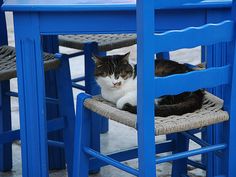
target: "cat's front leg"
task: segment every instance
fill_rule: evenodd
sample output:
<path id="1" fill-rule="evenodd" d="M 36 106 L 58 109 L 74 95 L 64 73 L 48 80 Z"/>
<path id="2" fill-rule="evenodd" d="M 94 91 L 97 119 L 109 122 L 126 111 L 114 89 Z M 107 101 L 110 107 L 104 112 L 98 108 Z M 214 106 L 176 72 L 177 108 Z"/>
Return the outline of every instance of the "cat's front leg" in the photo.
<path id="1" fill-rule="evenodd" d="M 137 104 L 137 92 L 133 91 L 134 92 L 129 92 L 119 99 L 116 103 L 116 107 L 119 109 L 123 109 L 126 104 L 128 104 L 132 106 L 136 106 Z"/>

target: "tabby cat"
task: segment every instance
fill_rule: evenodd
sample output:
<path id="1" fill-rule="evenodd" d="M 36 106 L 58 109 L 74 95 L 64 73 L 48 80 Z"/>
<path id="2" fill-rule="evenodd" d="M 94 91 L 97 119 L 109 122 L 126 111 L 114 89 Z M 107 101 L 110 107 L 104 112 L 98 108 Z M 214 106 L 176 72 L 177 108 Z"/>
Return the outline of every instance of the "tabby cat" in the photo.
<path id="1" fill-rule="evenodd" d="M 103 57 L 95 56 L 93 58 L 95 62 L 95 77 L 98 84 L 101 88 L 101 94 L 104 99 L 116 104 L 117 108 L 133 113 L 137 113 L 137 84 L 136 69 L 136 65 L 132 65 L 129 61 L 129 53 L 123 55 L 115 55 L 107 56 Z M 204 95 L 204 91 L 199 90 L 192 92 L 186 92 L 176 95 L 170 96 L 172 95 L 163 96 L 155 100 L 155 116 L 159 116 L 164 117 L 172 115 L 180 115 L 193 112 L 196 110 L 201 108 L 203 100 Z M 190 68 L 183 64 L 180 64 L 174 61 L 161 59 L 155 59 L 155 76 L 162 77 L 174 74 L 186 73 L 192 71 Z"/>

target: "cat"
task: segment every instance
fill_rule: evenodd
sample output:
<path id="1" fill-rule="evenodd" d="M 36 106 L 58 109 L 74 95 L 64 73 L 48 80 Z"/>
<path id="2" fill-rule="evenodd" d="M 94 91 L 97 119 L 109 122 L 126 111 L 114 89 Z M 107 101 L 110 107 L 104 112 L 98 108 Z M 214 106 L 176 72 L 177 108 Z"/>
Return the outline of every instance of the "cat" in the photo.
<path id="1" fill-rule="evenodd" d="M 94 73 L 96 81 L 101 88 L 101 94 L 104 99 L 115 104 L 117 108 L 123 110 L 128 111 L 135 114 L 137 113 L 137 72 L 136 65 L 130 63 L 129 58 L 130 53 L 123 55 L 114 55 L 106 56 L 102 57 L 93 55 L 93 58 L 95 62 L 95 69 Z M 204 90 L 199 90 L 192 92 L 186 92 L 176 95 L 171 95 L 163 96 L 155 100 L 155 116 L 166 117 L 172 115 L 182 115 L 186 113 L 190 113 L 202 107 L 202 105 L 204 94 Z M 159 58 L 155 60 L 155 76 L 160 77 L 168 76 L 168 75 L 184 73 L 192 71 L 189 67 L 183 64 L 180 64 L 174 61 Z"/>

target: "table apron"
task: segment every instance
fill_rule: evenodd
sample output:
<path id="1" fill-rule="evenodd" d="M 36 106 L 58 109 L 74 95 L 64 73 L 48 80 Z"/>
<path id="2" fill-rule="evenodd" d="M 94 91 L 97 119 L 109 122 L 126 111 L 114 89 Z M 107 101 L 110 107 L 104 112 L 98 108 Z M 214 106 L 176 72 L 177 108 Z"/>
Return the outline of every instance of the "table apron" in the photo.
<path id="1" fill-rule="evenodd" d="M 114 33 L 136 33 L 136 11 L 132 10 L 132 11 L 94 11 L 88 12 L 84 11 L 78 12 L 26 12 L 29 13 L 38 13 L 39 17 L 40 33 L 44 35 L 75 34 L 91 34 Z M 231 8 L 226 8 L 222 9 L 198 9 L 156 10 L 156 19 L 155 31 L 165 31 L 171 29 L 182 29 L 186 27 L 193 26 L 199 26 L 204 24 L 207 22 L 218 22 L 228 18 L 231 13 Z M 210 14 L 214 14 L 215 18 L 211 21 L 207 20 L 207 16 Z M 17 16 L 17 13 L 27 13 L 25 12 L 15 12 Z"/>

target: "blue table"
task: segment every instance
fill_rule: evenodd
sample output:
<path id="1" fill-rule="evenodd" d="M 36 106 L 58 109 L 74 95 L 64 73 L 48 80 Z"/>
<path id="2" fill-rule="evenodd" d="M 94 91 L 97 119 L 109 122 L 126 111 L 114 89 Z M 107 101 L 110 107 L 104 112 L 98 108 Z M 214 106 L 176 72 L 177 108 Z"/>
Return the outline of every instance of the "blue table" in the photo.
<path id="1" fill-rule="evenodd" d="M 6 0 L 3 6 L 4 10 L 14 12 L 15 37 L 16 41 L 18 78 L 20 102 L 21 128 L 23 175 L 25 177 L 48 177 L 48 165 L 46 133 L 45 105 L 44 98 L 45 93 L 44 82 L 44 76 L 41 49 L 41 42 L 40 35 L 76 34 L 77 33 L 83 34 L 88 33 L 135 33 L 136 29 L 136 0 L 51 0 Z M 180 29 L 189 26 L 195 26 L 202 25 L 208 22 L 216 22 L 221 21 L 230 15 L 231 1 L 227 0 L 210 0 L 202 1 L 196 0 L 196 3 L 186 4 L 182 9 L 173 9 L 174 5 L 170 7 L 163 7 L 156 12 L 156 31 L 161 31 L 169 29 Z M 66 157 L 68 164 L 69 177 L 71 174 L 71 161 L 72 153 L 67 153 Z M 218 49 L 215 47 L 208 49 L 210 50 Z M 66 143 L 73 143 L 68 141 L 66 136 Z M 34 121 L 34 128 L 31 127 Z M 211 6 L 206 8 L 206 4 Z M 71 147 L 70 152 L 74 151 Z M 219 53 L 223 51 L 216 50 Z M 98 138 L 99 132 L 95 138 Z M 209 56 L 214 59 L 213 55 Z"/>

